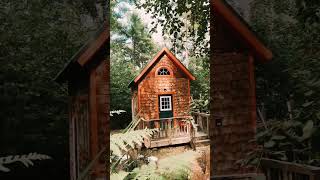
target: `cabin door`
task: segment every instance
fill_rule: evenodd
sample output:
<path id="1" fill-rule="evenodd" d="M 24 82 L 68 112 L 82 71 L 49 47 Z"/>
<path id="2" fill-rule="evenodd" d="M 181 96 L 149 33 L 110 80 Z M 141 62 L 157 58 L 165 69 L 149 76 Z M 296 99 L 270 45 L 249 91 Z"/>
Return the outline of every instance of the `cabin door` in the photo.
<path id="1" fill-rule="evenodd" d="M 159 98 L 159 118 L 166 118 L 173 117 L 173 112 L 172 99 L 172 95 L 160 95 Z"/>

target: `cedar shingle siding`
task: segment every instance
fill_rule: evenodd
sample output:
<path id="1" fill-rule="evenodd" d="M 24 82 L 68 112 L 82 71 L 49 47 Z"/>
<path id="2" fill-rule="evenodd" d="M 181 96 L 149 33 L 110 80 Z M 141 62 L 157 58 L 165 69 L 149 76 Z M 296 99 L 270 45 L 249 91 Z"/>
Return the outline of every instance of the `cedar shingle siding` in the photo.
<path id="1" fill-rule="evenodd" d="M 254 139 L 256 131 L 256 104 L 255 89 L 254 66 L 254 61 L 265 62 L 271 60 L 272 54 L 256 36 L 250 29 L 243 19 L 223 0 L 213 0 L 211 4 L 211 22 L 210 34 L 211 38 L 210 75 L 210 93 L 211 99 L 210 104 L 211 124 L 210 122 L 211 156 L 211 176 L 251 173 L 256 173 L 256 170 L 251 167 L 240 167 L 237 161 L 246 158 L 248 152 L 251 152 L 256 146 L 255 142 L 250 142 Z"/>
<path id="2" fill-rule="evenodd" d="M 255 108 L 250 99 L 255 98 L 250 89 L 255 87 L 250 87 L 249 58 L 241 53 L 219 53 L 212 58 L 211 65 L 211 93 L 212 101 L 210 110 L 212 114 L 223 117 L 222 126 L 216 126 L 215 119 L 214 119 L 211 127 L 212 139 L 211 156 L 213 167 L 211 167 L 212 173 L 216 175 L 234 174 L 250 172 L 250 168 L 242 168 L 235 162 L 246 157 L 246 153 L 250 152 L 254 146 L 254 143 L 248 143 L 255 135 L 255 128 L 251 114 L 255 109 Z"/>
<path id="3" fill-rule="evenodd" d="M 158 95 L 163 94 L 172 94 L 173 112 L 175 117 L 180 116 L 184 116 L 189 115 L 190 97 L 189 80 L 179 68 L 165 55 L 155 64 L 144 78 L 138 85 L 138 92 L 139 96 L 138 101 L 140 113 L 139 115 L 145 119 L 159 119 L 158 99 Z M 170 75 L 164 76 L 158 75 L 157 72 L 161 67 L 165 67 L 171 71 Z"/>

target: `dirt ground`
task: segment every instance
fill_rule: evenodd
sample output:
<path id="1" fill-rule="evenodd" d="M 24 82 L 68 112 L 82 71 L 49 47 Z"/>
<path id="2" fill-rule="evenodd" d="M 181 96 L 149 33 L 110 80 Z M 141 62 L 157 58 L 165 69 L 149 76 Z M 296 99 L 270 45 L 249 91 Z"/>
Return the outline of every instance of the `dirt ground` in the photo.
<path id="1" fill-rule="evenodd" d="M 209 180 L 210 178 L 209 172 L 210 172 L 210 146 L 198 147 L 196 151 L 193 151 L 191 147 L 188 145 L 181 146 L 180 144 L 180 146 L 176 146 L 164 147 L 160 148 L 146 149 L 142 150 L 144 155 L 147 156 L 154 156 L 158 158 L 160 163 L 164 159 L 177 156 L 184 154 L 190 154 L 190 156 L 194 156 L 192 163 L 192 171 L 191 180 Z"/>
<path id="2" fill-rule="evenodd" d="M 147 157 L 154 156 L 158 158 L 160 162 L 165 159 L 174 157 L 185 154 L 189 154 L 192 156 L 194 156 L 192 164 L 192 169 L 191 180 L 209 180 L 210 178 L 210 146 L 197 147 L 196 151 L 193 150 L 190 146 L 191 145 L 178 145 L 176 146 L 170 146 L 166 147 L 156 148 L 149 149 L 143 148 L 139 150 L 135 151 L 134 155 L 135 154 L 139 153 Z M 121 133 L 121 129 L 116 131 L 112 131 L 111 136 L 112 134 Z"/>

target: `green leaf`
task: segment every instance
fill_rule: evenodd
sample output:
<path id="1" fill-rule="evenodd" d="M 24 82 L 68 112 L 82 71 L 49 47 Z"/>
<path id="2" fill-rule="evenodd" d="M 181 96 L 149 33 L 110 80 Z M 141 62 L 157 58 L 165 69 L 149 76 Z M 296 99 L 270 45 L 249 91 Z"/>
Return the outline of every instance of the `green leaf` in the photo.
<path id="1" fill-rule="evenodd" d="M 269 131 L 261 131 L 262 132 L 258 132 L 256 135 L 256 139 L 259 139 L 264 137 L 268 135 L 269 133 Z"/>
<path id="2" fill-rule="evenodd" d="M 314 92 L 311 90 L 303 94 L 306 96 L 309 96 L 313 94 Z"/>
<path id="3" fill-rule="evenodd" d="M 271 140 L 269 141 L 265 143 L 264 142 L 264 147 L 269 148 L 270 148 L 274 147 L 276 143 L 273 141 Z"/>
<path id="4" fill-rule="evenodd" d="M 314 125 L 312 120 L 311 120 L 307 121 L 307 122 L 303 128 L 303 135 L 301 140 L 304 141 L 302 140 L 308 139 L 312 136 L 313 132 L 313 129 Z"/>
<path id="5" fill-rule="evenodd" d="M 274 137 L 273 135 L 271 139 L 274 140 L 282 140 L 286 138 L 285 136 L 278 135 L 274 135 Z"/>
<path id="6" fill-rule="evenodd" d="M 312 103 L 313 105 L 313 101 L 309 101 L 311 102 L 307 102 L 302 105 L 303 107 L 307 107 L 311 105 Z"/>

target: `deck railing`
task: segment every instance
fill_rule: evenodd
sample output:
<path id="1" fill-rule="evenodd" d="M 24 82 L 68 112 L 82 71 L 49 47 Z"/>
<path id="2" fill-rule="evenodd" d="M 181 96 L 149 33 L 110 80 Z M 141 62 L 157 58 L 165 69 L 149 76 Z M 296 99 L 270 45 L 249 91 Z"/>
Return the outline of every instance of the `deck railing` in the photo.
<path id="1" fill-rule="evenodd" d="M 197 126 L 197 131 L 200 132 L 202 132 L 209 135 L 209 124 L 210 114 L 194 112 L 192 114 L 194 120 L 198 127 Z"/>
<path id="2" fill-rule="evenodd" d="M 264 173 L 266 177 L 266 180 L 320 180 L 320 167 L 311 166 L 300 164 L 269 159 L 262 159 L 261 162 L 261 166 Z"/>
<path id="3" fill-rule="evenodd" d="M 157 129 L 159 130 L 152 135 L 151 140 L 156 139 L 176 138 L 183 137 L 191 136 L 192 132 L 192 126 L 190 120 L 193 117 L 189 116 L 185 116 L 183 117 L 162 118 L 160 119 L 151 119 L 146 121 L 142 121 L 142 128 Z"/>

